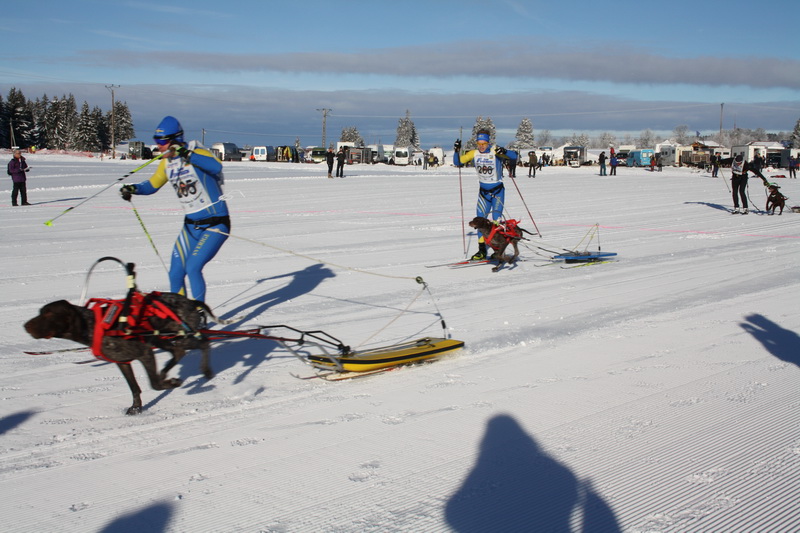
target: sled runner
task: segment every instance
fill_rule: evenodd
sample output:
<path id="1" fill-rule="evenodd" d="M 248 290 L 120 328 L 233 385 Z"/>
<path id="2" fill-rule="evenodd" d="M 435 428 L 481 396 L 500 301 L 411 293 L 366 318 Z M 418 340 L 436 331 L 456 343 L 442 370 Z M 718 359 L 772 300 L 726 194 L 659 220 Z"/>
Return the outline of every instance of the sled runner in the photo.
<path id="1" fill-rule="evenodd" d="M 608 260 L 608 258 L 616 256 L 618 253 L 610 252 L 590 252 L 577 252 L 561 254 L 553 256 L 553 260 L 563 260 L 567 263 L 581 263 L 603 261 Z"/>

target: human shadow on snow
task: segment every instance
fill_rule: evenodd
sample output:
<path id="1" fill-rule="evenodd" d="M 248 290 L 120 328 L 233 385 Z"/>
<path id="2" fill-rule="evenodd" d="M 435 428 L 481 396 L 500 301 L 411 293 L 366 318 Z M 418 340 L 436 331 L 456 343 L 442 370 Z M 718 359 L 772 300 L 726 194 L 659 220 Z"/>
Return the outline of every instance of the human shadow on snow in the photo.
<path id="1" fill-rule="evenodd" d="M 720 204 L 705 202 L 685 202 L 683 203 L 688 205 L 691 204 L 702 205 L 710 207 L 719 210 L 727 212 L 730 212 L 730 208 L 722 205 Z"/>
<path id="2" fill-rule="evenodd" d="M 162 532 L 167 530 L 174 511 L 173 505 L 167 502 L 160 502 L 119 517 L 115 519 L 99 531 L 99 533 L 139 533 L 143 532 L 156 533 Z"/>
<path id="3" fill-rule="evenodd" d="M 230 326 L 235 326 L 240 324 L 251 317 L 258 316 L 270 308 L 303 295 L 311 292 L 326 279 L 335 277 L 336 273 L 321 264 L 315 264 L 299 271 L 257 280 L 256 285 L 265 282 L 289 277 L 289 282 L 284 286 L 276 290 L 263 294 L 236 307 L 224 313 L 220 318 L 229 319 L 242 315 L 245 317 Z"/>
<path id="4" fill-rule="evenodd" d="M 31 410 L 23 411 L 0 418 L 0 435 L 7 433 L 16 427 L 22 424 L 35 415 L 38 412 Z"/>
<path id="5" fill-rule="evenodd" d="M 481 533 L 489 531 L 520 532 L 571 532 L 570 521 L 574 512 L 582 511 L 582 532 L 619 532 L 620 528 L 612 510 L 592 488 L 588 481 L 581 481 L 567 468 L 542 450 L 510 415 L 497 415 L 488 422 L 477 462 L 459 489 L 447 502 L 445 512 L 447 524 L 459 533 Z"/>
<path id="6" fill-rule="evenodd" d="M 220 329 L 229 331 L 235 330 L 246 321 L 258 316 L 273 307 L 311 292 L 325 280 L 336 276 L 330 269 L 320 264 L 315 264 L 296 272 L 257 280 L 256 285 L 264 282 L 288 278 L 288 283 L 282 287 L 251 299 L 224 313 L 220 318 L 227 319 L 242 316 L 244 317 Z M 295 357 L 289 354 L 272 355 L 280 346 L 277 342 L 265 339 L 253 339 L 244 338 L 229 342 L 212 342 L 211 365 L 216 374 L 240 365 L 244 367 L 233 383 L 240 383 L 261 364 L 274 357 L 288 358 Z M 197 375 L 197 367 L 193 366 L 192 355 L 181 364 L 179 376 L 189 388 L 188 394 L 196 394 L 213 388 L 213 381 L 209 382 L 203 378 L 193 380 L 190 384 L 187 380 Z M 292 336 L 291 332 L 276 332 L 274 334 Z M 276 320 L 269 320 L 267 325 L 273 325 L 280 322 Z M 239 299 L 241 295 L 233 298 Z"/>
<path id="7" fill-rule="evenodd" d="M 774 356 L 781 360 L 795 365 L 800 367 L 800 337 L 796 332 L 782 328 L 782 327 L 760 314 L 753 314 L 745 317 L 746 322 L 741 323 L 740 326 L 754 337 Z"/>

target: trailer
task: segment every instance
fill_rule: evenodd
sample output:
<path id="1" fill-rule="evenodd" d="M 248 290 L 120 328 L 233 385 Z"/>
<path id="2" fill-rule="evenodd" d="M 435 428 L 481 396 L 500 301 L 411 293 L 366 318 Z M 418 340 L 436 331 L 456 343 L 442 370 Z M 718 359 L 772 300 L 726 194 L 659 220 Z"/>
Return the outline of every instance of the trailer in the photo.
<path id="1" fill-rule="evenodd" d="M 564 157 L 564 164 L 571 167 L 579 167 L 587 162 L 587 150 L 585 146 L 568 146 L 563 149 Z"/>

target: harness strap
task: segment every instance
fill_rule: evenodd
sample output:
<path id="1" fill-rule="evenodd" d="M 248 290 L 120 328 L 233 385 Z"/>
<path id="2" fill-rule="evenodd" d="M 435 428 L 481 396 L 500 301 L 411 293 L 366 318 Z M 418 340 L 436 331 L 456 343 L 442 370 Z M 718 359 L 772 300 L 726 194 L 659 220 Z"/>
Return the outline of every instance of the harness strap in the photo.
<path id="1" fill-rule="evenodd" d="M 137 340 L 144 342 L 144 335 L 159 335 L 159 331 L 155 330 L 149 322 L 149 318 L 153 317 L 172 320 L 180 324 L 183 330 L 179 333 L 183 335 L 193 331 L 174 311 L 158 299 L 160 292 L 154 292 L 144 295 L 137 291 L 132 291 L 125 300 L 117 300 L 94 298 L 87 301 L 86 308 L 94 312 L 95 324 L 91 349 L 94 356 L 100 359 L 111 362 L 117 362 L 110 359 L 102 353 L 102 341 L 107 336 L 114 336 L 121 337 L 126 340 Z M 127 310 L 127 314 L 123 314 L 123 309 Z"/>

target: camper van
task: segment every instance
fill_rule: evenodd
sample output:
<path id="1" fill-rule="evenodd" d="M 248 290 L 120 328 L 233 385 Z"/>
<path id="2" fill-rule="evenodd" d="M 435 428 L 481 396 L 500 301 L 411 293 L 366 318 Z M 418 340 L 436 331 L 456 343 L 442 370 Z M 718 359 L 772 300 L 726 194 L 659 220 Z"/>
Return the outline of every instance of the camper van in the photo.
<path id="1" fill-rule="evenodd" d="M 655 156 L 654 149 L 640 149 L 636 150 L 632 150 L 627 154 L 626 163 L 628 167 L 634 167 L 649 166 L 651 161 Z"/>
<path id="2" fill-rule="evenodd" d="M 215 143 L 211 145 L 211 150 L 220 161 L 242 161 L 242 155 L 235 143 L 224 142 L 222 143 Z"/>
<path id="3" fill-rule="evenodd" d="M 250 158 L 251 161 L 276 161 L 276 154 L 275 150 L 273 146 L 253 146 Z"/>

